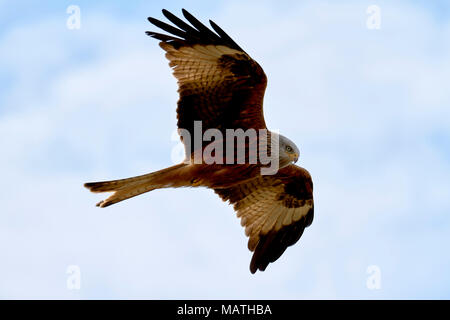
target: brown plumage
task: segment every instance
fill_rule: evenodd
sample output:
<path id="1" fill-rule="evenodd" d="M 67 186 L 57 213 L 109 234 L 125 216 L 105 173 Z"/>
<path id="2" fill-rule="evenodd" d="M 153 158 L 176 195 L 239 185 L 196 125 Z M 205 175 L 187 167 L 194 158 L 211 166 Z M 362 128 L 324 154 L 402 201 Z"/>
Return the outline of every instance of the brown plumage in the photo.
<path id="1" fill-rule="evenodd" d="M 228 188 L 215 189 L 215 191 L 223 200 L 227 200 L 233 204 L 238 216 L 241 220 L 241 225 L 245 227 L 245 234 L 249 236 L 248 249 L 254 252 L 250 267 L 251 272 L 255 273 L 257 269 L 264 271 L 269 263 L 277 260 L 288 246 L 295 244 L 301 236 L 305 227 L 309 226 L 312 222 L 314 213 L 311 177 L 307 171 L 294 165 L 280 169 L 276 175 L 261 176 L 250 181 Z"/>
<path id="2" fill-rule="evenodd" d="M 298 149 L 287 139 L 280 136 L 280 168 L 275 175 L 261 175 L 262 163 L 226 164 L 216 163 L 210 164 L 204 159 L 199 163 L 193 163 L 194 153 L 199 150 L 204 151 L 213 142 L 203 141 L 197 148 L 185 140 L 186 160 L 182 163 L 153 173 L 126 179 L 100 182 L 86 183 L 85 186 L 93 192 L 115 192 L 108 198 L 98 203 L 101 208 L 149 191 L 162 188 L 193 187 L 203 186 L 214 190 L 224 200 L 233 205 L 249 239 L 248 248 L 254 252 L 249 270 L 254 273 L 258 270 L 264 271 L 268 264 L 278 259 L 287 248 L 298 241 L 306 227 L 312 223 L 314 209 L 311 177 L 306 170 L 293 164 L 298 159 Z M 178 128 L 186 130 L 191 136 L 195 136 L 194 121 L 202 121 L 202 134 L 208 129 L 217 129 L 226 137 L 226 129 L 266 129 L 263 113 L 263 101 L 267 80 L 262 68 L 219 27 L 210 20 L 212 31 L 183 9 L 183 14 L 190 25 L 163 9 L 163 15 L 177 27 L 175 27 L 153 18 L 148 18 L 151 23 L 169 33 L 169 35 L 147 31 L 148 35 L 161 41 L 160 46 L 164 51 L 178 83 L 179 98 L 177 112 Z M 250 139 L 245 144 L 246 152 L 258 143 Z M 268 131 L 269 138 L 273 135 Z M 225 139 L 221 143 L 226 144 Z"/>

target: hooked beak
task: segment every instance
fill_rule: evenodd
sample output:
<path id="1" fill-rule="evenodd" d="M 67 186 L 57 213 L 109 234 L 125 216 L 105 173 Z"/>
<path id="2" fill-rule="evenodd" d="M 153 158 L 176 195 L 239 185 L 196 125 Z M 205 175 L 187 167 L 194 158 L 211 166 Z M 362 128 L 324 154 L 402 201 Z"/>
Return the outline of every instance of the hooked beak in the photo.
<path id="1" fill-rule="evenodd" d="M 294 153 L 290 155 L 292 161 L 295 163 L 298 161 L 299 155 L 296 153 Z"/>

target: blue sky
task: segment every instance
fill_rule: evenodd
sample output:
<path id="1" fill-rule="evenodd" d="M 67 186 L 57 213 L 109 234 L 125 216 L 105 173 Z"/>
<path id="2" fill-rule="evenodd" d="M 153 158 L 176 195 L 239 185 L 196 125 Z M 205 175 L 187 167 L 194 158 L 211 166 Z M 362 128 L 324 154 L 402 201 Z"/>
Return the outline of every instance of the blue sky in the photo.
<path id="1" fill-rule="evenodd" d="M 120 1 L 74 2 L 0 1 L 0 162 L 2 205 L 0 217 L 0 298 L 119 299 L 208 298 L 253 299 L 377 299 L 450 298 L 450 150 L 450 29 L 449 6 L 447 1 L 253 1 L 194 2 Z M 221 201 L 212 191 L 201 189 L 159 190 L 104 209 L 93 206 L 104 196 L 91 194 L 81 186 L 87 181 L 129 177 L 172 165 L 171 152 L 178 142 L 170 138 L 176 128 L 176 82 L 156 41 L 145 36 L 144 31 L 152 29 L 146 17 L 162 18 L 162 7 L 179 14 L 183 6 L 203 21 L 214 20 L 263 67 L 269 79 L 265 100 L 265 114 L 267 125 L 294 140 L 301 150 L 300 164 L 313 174 L 316 218 L 300 241 L 264 272 L 251 275 L 247 268 L 251 257 L 244 232 L 231 207 Z M 79 5 L 81 12 L 81 29 L 69 30 L 66 26 L 68 5 Z M 368 5 L 378 5 L 381 10 L 380 30 L 369 30 L 366 26 Z M 66 285 L 69 265 L 77 265 L 81 273 L 81 289 L 69 290 Z M 380 269 L 381 288 L 372 290 L 366 286 L 368 267 L 374 265 Z"/>

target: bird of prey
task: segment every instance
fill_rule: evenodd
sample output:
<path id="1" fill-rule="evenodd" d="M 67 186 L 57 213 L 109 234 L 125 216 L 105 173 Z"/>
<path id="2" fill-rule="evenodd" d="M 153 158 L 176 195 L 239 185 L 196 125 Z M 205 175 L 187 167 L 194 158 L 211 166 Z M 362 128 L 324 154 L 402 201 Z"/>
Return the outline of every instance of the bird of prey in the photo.
<path id="1" fill-rule="evenodd" d="M 265 270 L 269 263 L 276 261 L 288 247 L 296 243 L 313 220 L 314 211 L 313 200 L 313 183 L 308 171 L 294 164 L 299 158 L 299 149 L 291 140 L 267 129 L 263 114 L 263 100 L 267 82 L 266 75 L 258 63 L 254 60 L 214 22 L 210 20 L 211 30 L 183 8 L 184 21 L 166 10 L 161 12 L 173 25 L 149 17 L 148 21 L 168 34 L 146 31 L 147 35 L 158 40 L 178 82 L 177 125 L 179 130 L 194 136 L 197 124 L 201 122 L 200 135 L 211 129 L 224 134 L 221 143 L 225 143 L 227 130 L 267 130 L 269 138 L 258 136 L 259 141 L 277 136 L 278 143 L 266 148 L 270 154 L 277 153 L 278 169 L 274 174 L 262 174 L 263 163 L 259 161 L 252 163 L 244 161 L 236 163 L 232 161 L 210 163 L 203 158 L 198 161 L 193 160 L 197 151 L 206 151 L 215 141 L 204 139 L 196 147 L 182 135 L 181 139 L 186 148 L 186 159 L 181 163 L 149 174 L 118 180 L 86 183 L 85 187 L 94 192 L 114 192 L 110 197 L 98 203 L 98 207 L 105 207 L 149 191 L 162 188 L 201 187 L 212 189 L 224 200 L 232 204 L 249 239 L 248 248 L 253 254 L 250 265 L 251 273 Z M 250 137 L 244 144 L 249 150 L 252 144 Z M 247 150 L 243 158 L 249 159 Z M 218 153 L 214 156 L 224 156 Z"/>

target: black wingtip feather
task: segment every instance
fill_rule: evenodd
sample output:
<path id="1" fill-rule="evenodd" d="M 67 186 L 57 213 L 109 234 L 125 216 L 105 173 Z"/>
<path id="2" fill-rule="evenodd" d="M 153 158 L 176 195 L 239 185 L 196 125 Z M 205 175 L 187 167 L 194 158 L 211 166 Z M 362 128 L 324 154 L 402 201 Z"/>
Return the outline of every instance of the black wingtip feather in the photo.
<path id="1" fill-rule="evenodd" d="M 167 32 L 179 37 L 184 38 L 186 37 L 186 32 L 182 30 L 176 28 L 166 23 L 154 18 L 150 17 L 148 18 L 149 22 L 150 22 L 161 29 Z"/>
<path id="2" fill-rule="evenodd" d="M 182 39 L 176 38 L 175 37 L 162 34 L 154 32 L 148 31 L 144 32 L 149 36 L 161 41 L 165 42 L 169 42 L 169 43 L 178 41 L 182 41 Z"/>
<path id="3" fill-rule="evenodd" d="M 147 31 L 146 34 L 161 41 L 173 44 L 178 46 L 199 44 L 208 45 L 222 45 L 244 52 L 244 50 L 234 41 L 216 24 L 210 20 L 210 23 L 213 31 L 206 26 L 185 9 L 183 7 L 182 13 L 185 18 L 191 25 L 190 25 L 179 18 L 166 9 L 162 9 L 163 15 L 177 27 L 175 27 L 152 17 L 147 18 L 149 22 L 159 28 L 169 33 L 171 35 L 166 35 L 155 32 Z"/>
<path id="4" fill-rule="evenodd" d="M 205 34 L 205 36 L 208 36 L 212 41 L 217 40 L 215 41 L 220 40 L 220 37 L 212 31 L 202 23 L 186 10 L 184 8 L 183 10 L 183 14 L 186 19 L 199 31 Z"/>
<path id="5" fill-rule="evenodd" d="M 169 21 L 173 23 L 178 27 L 186 32 L 191 34 L 192 35 L 193 35 L 199 32 L 195 29 L 188 24 L 183 21 L 179 18 L 177 17 L 169 11 L 165 9 L 163 9 L 163 14 Z"/>
<path id="6" fill-rule="evenodd" d="M 211 26 L 214 30 L 221 38 L 234 45 L 236 47 L 240 49 L 238 50 L 244 51 L 228 34 L 223 31 L 223 29 L 218 26 L 214 21 L 210 20 L 209 21 Z"/>

